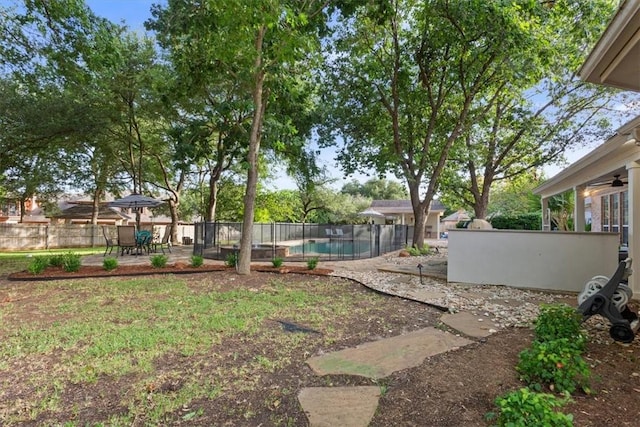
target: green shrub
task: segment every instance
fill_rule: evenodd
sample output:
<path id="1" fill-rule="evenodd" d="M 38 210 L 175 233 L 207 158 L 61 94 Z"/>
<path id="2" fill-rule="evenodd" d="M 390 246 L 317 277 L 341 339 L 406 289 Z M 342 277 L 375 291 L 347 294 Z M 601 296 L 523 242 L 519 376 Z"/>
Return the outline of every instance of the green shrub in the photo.
<path id="1" fill-rule="evenodd" d="M 234 267 L 237 265 L 238 261 L 238 254 L 234 252 L 232 253 L 228 253 L 225 260 L 225 265 L 229 267 Z"/>
<path id="2" fill-rule="evenodd" d="M 535 322 L 535 332 L 537 341 L 550 341 L 562 338 L 567 338 L 572 346 L 573 345 L 582 351 L 586 342 L 586 337 L 581 330 L 582 316 L 575 308 L 565 304 L 543 304 L 540 309 L 540 313 Z"/>
<path id="3" fill-rule="evenodd" d="M 279 257 L 275 257 L 272 261 L 272 263 L 273 267 L 278 268 L 282 266 L 284 261 L 283 258 Z"/>
<path id="4" fill-rule="evenodd" d="M 35 275 L 40 274 L 50 265 L 49 257 L 45 256 L 35 256 L 30 262 L 27 269 L 30 273 Z"/>
<path id="5" fill-rule="evenodd" d="M 79 270 L 81 266 L 81 256 L 70 252 L 63 255 L 63 267 L 64 271 L 69 272 L 75 272 Z"/>
<path id="6" fill-rule="evenodd" d="M 430 249 L 429 245 L 425 244 L 422 248 L 418 248 L 417 244 L 412 246 L 411 247 L 407 246 L 406 249 L 412 257 L 413 256 L 417 256 L 426 255 L 430 253 Z"/>
<path id="7" fill-rule="evenodd" d="M 585 392 L 590 393 L 589 386 L 590 371 L 588 365 L 581 356 L 581 350 L 573 344 L 569 338 L 561 338 L 556 340 L 544 341 L 534 341 L 531 347 L 522 351 L 519 355 L 519 362 L 515 369 L 520 373 L 521 379 L 527 383 L 534 390 L 541 390 L 546 384 L 552 391 L 573 393 L 580 386 Z"/>
<path id="8" fill-rule="evenodd" d="M 118 266 L 118 261 L 116 258 L 110 257 L 109 258 L 105 258 L 103 261 L 103 268 L 108 271 L 115 270 Z"/>
<path id="9" fill-rule="evenodd" d="M 498 229 L 527 230 L 539 230 L 542 218 L 540 213 L 533 213 L 529 214 L 524 214 L 509 216 L 496 215 L 491 218 L 491 224 L 493 228 Z"/>
<path id="10" fill-rule="evenodd" d="M 160 255 L 156 255 L 151 258 L 151 263 L 154 268 L 162 268 L 166 266 L 168 259 L 167 255 L 163 255 L 159 254 Z"/>
<path id="11" fill-rule="evenodd" d="M 204 262 L 204 258 L 201 256 L 197 255 L 193 255 L 190 259 L 190 265 L 193 267 L 200 267 L 202 266 Z"/>
<path id="12" fill-rule="evenodd" d="M 498 414 L 492 413 L 488 413 L 485 417 L 489 420 L 495 420 L 497 426 L 521 427 L 536 427 L 540 426 L 559 427 L 569 427 L 573 426 L 573 415 L 554 411 L 554 409 L 563 406 L 569 399 L 559 399 L 551 394 L 541 393 L 537 393 L 523 387 L 519 390 L 510 392 L 496 398 L 495 403 L 498 408 Z"/>
<path id="13" fill-rule="evenodd" d="M 53 267 L 62 267 L 64 264 L 64 255 L 60 254 L 54 254 L 56 255 L 51 255 L 49 258 L 49 264 Z"/>
<path id="14" fill-rule="evenodd" d="M 319 260 L 318 257 L 315 257 L 308 259 L 307 262 L 306 262 L 308 270 L 312 270 L 316 269 Z"/>

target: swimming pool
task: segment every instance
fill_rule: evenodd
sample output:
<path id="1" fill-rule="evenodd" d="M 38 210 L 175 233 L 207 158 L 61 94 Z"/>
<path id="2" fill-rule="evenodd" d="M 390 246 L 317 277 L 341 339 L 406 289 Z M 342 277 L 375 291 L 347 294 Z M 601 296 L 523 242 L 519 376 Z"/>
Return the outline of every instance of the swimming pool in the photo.
<path id="1" fill-rule="evenodd" d="M 303 244 L 292 246 L 289 247 L 289 255 L 315 255 L 337 255 L 344 256 L 359 255 L 370 251 L 370 242 L 365 240 L 334 240 L 330 241 L 310 241 Z"/>

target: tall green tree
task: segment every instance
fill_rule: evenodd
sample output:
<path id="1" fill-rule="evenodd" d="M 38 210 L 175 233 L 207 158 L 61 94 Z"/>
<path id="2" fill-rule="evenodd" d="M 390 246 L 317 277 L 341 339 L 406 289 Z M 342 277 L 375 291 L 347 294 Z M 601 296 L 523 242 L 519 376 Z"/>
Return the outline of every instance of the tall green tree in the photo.
<path id="1" fill-rule="evenodd" d="M 371 179 L 362 184 L 356 180 L 352 180 L 343 185 L 341 192 L 355 196 L 359 195 L 374 200 L 399 200 L 406 199 L 408 195 L 406 188 L 400 183 L 396 181 L 383 179 Z"/>
<path id="2" fill-rule="evenodd" d="M 413 238 L 415 244 L 423 246 L 426 220 L 432 200 L 439 189 L 446 164 L 455 148 L 464 141 L 464 137 L 485 113 L 482 105 L 492 105 L 501 87 L 513 85 L 522 80 L 530 80 L 548 56 L 543 6 L 536 1 L 492 2 L 473 0 L 448 1 L 444 0 L 390 0 L 356 8 L 355 16 L 338 18 L 337 29 L 327 56 L 328 96 L 331 112 L 325 134 L 325 143 L 339 134 L 346 141 L 339 158 L 346 171 L 351 172 L 364 167 L 382 173 L 393 172 L 407 183 L 416 221 Z"/>
<path id="3" fill-rule="evenodd" d="M 160 39 L 164 46 L 171 51 L 173 61 L 179 70 L 187 71 L 197 68 L 207 72 L 197 72 L 196 77 L 201 77 L 211 84 L 234 85 L 234 91 L 246 105 L 249 116 L 248 132 L 244 137 L 246 152 L 245 162 L 247 174 L 244 202 L 243 230 L 238 268 L 239 274 L 250 274 L 251 236 L 257 191 L 260 150 L 268 117 L 269 103 L 277 103 L 280 96 L 287 95 L 281 90 L 291 86 L 297 75 L 304 72 L 309 53 L 318 50 L 319 42 L 318 31 L 323 27 L 325 19 L 323 12 L 326 2 L 314 0 L 302 2 L 295 0 L 231 0 L 223 2 L 211 0 L 192 4 L 181 0 L 169 0 L 166 7 L 155 7 L 152 12 L 155 19 L 149 25 L 158 31 Z M 280 123 L 293 125 L 294 121 L 278 119 Z M 289 129 L 290 134 L 296 129 Z"/>
<path id="4" fill-rule="evenodd" d="M 15 170 L 19 162 L 31 163 L 39 158 L 48 157 L 49 167 L 56 169 L 58 178 L 34 188 L 45 186 L 51 191 L 57 183 L 59 192 L 69 181 L 81 188 L 94 191 L 94 222 L 97 218 L 97 194 L 103 194 L 113 173 L 114 156 L 110 155 L 104 132 L 108 125 L 108 111 L 92 83 L 92 71 L 89 66 L 91 56 L 96 54 L 94 41 L 112 32 L 113 26 L 91 14 L 82 1 L 68 0 L 26 2 L 23 8 L 3 9 L 1 15 L 0 55 L 3 59 L 2 105 L 0 105 L 4 124 L 0 133 L 0 145 L 4 155 L 0 165 L 0 171 L 6 171 L 7 164 Z M 48 177 L 35 173 L 32 178 L 37 176 Z"/>
<path id="5" fill-rule="evenodd" d="M 562 159 L 565 148 L 579 146 L 592 140 L 604 139 L 611 132 L 609 119 L 612 115 L 623 116 L 613 110 L 614 101 L 620 102 L 614 91 L 581 81 L 577 74 L 579 66 L 583 61 L 587 52 L 583 47 L 593 45 L 607 21 L 601 17 L 612 15 L 614 7 L 609 0 L 580 1 L 568 0 L 554 3 L 552 7 L 542 8 L 541 23 L 537 30 L 546 33 L 543 43 L 529 49 L 547 53 L 545 59 L 530 69 L 517 80 L 507 81 L 496 87 L 492 98 L 481 98 L 474 103 L 475 124 L 460 137 L 464 143 L 452 152 L 448 178 L 442 180 L 447 192 L 458 194 L 459 199 L 472 207 L 476 218 L 487 218 L 491 190 L 495 183 L 511 179 Z"/>

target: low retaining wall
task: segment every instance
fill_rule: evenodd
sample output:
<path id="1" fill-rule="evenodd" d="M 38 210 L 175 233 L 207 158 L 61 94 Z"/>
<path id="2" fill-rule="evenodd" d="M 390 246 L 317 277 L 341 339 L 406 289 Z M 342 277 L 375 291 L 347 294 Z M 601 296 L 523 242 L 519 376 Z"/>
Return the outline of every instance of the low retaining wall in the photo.
<path id="1" fill-rule="evenodd" d="M 448 238 L 448 281 L 453 282 L 506 285 L 524 288 L 577 292 L 582 291 L 586 282 L 594 276 L 599 275 L 612 276 L 617 267 L 618 257 L 619 237 L 617 233 L 520 231 L 504 230 L 479 230 L 451 229 Z"/>

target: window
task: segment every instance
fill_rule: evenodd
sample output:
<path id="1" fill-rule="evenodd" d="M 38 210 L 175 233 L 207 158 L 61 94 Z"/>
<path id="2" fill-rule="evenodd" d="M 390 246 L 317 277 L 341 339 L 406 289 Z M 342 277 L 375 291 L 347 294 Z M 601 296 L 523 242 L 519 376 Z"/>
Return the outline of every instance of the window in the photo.
<path id="1" fill-rule="evenodd" d="M 628 244 L 629 220 L 629 200 L 628 193 L 629 192 L 625 191 L 620 194 L 621 199 L 622 213 L 622 238 L 621 243 Z"/>
<path id="2" fill-rule="evenodd" d="M 604 232 L 610 232 L 619 233 L 620 237 L 620 242 L 624 244 L 628 244 L 629 214 L 629 206 L 628 191 L 617 193 L 601 196 L 601 230 Z"/>
<path id="3" fill-rule="evenodd" d="M 611 214 L 610 220 L 611 226 L 611 231 L 616 233 L 620 233 L 620 193 L 610 194 Z"/>
<path id="4" fill-rule="evenodd" d="M 602 232 L 610 232 L 610 221 L 609 200 L 609 196 L 607 195 L 601 197 L 601 216 Z"/>

